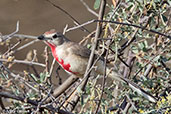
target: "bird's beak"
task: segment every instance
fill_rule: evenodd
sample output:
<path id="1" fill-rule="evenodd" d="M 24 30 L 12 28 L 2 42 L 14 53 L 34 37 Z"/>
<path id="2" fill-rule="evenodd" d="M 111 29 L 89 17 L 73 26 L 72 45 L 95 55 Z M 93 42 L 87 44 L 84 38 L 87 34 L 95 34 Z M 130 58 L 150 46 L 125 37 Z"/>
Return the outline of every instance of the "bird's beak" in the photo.
<path id="1" fill-rule="evenodd" d="M 38 39 L 41 40 L 45 40 L 45 39 L 44 35 L 40 35 L 39 37 L 38 35 Z"/>

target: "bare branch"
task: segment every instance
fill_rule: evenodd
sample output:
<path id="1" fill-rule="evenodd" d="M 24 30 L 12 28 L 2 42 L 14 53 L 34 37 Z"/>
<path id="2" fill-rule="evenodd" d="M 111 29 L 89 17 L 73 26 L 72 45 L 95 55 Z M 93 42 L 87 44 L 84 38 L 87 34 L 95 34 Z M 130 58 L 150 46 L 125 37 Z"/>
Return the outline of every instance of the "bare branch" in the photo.
<path id="1" fill-rule="evenodd" d="M 12 38 L 19 30 L 19 21 L 17 21 L 16 28 L 16 30 L 12 33 L 8 35 L 1 36 L 0 38 L 0 42 L 3 42 Z"/>
<path id="2" fill-rule="evenodd" d="M 91 9 L 90 8 L 87 4 L 85 4 L 87 3 L 82 0 L 80 0 L 84 6 L 85 6 L 88 11 L 97 17 L 98 17 L 98 14 L 94 11 Z"/>
<path id="3" fill-rule="evenodd" d="M 87 22 L 86 22 L 77 26 L 71 27 L 73 28 L 69 28 L 64 32 L 68 32 L 82 27 L 86 25 L 90 24 L 94 22 L 94 20 L 92 20 Z"/>
<path id="4" fill-rule="evenodd" d="M 33 43 L 40 41 L 37 39 L 35 40 L 34 40 L 20 47 L 13 51 L 14 53 L 27 47 L 33 44 L 35 44 Z"/>
<path id="5" fill-rule="evenodd" d="M 13 35 L 14 37 L 23 38 L 36 39 L 37 39 L 37 36 L 26 35 L 22 34 L 15 34 Z"/>
<path id="6" fill-rule="evenodd" d="M 0 59 L 0 61 L 4 62 L 15 63 L 22 64 L 31 65 L 29 66 L 35 65 L 43 67 L 46 67 L 46 65 L 44 64 L 31 61 L 19 60 L 14 59 L 13 61 L 9 61 L 8 59 Z"/>
<path id="7" fill-rule="evenodd" d="M 71 15 L 65 10 L 59 6 L 55 4 L 49 0 L 46 0 L 46 1 L 56 8 L 60 10 L 66 14 L 68 16 L 78 25 L 80 25 L 80 23 Z M 84 32 L 86 32 L 91 33 L 84 27 L 80 27 L 82 28 Z"/>

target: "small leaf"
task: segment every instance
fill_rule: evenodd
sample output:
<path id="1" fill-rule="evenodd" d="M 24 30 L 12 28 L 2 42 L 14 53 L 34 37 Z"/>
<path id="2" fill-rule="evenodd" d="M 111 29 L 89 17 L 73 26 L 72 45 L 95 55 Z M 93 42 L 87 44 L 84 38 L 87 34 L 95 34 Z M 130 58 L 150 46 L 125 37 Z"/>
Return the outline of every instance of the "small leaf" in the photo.
<path id="1" fill-rule="evenodd" d="M 130 4 L 130 6 L 128 6 L 127 11 L 130 11 L 133 6 L 133 4 Z"/>
<path id="2" fill-rule="evenodd" d="M 47 74 L 41 73 L 40 76 L 40 81 L 41 83 L 44 82 L 46 75 Z"/>
<path id="3" fill-rule="evenodd" d="M 166 25 L 167 20 L 168 21 L 167 17 L 162 14 L 161 15 L 160 14 L 163 25 Z"/>
<path id="4" fill-rule="evenodd" d="M 139 48 L 142 49 L 145 47 L 143 43 L 144 42 L 139 42 L 141 43 L 138 43 Z"/>
<path id="5" fill-rule="evenodd" d="M 102 0 L 95 0 L 94 7 L 95 11 L 97 9 L 99 9 L 101 1 Z"/>
<path id="6" fill-rule="evenodd" d="M 89 48 L 91 48 L 91 44 L 87 44 L 87 48 L 91 49 Z"/>
<path id="7" fill-rule="evenodd" d="M 145 40 L 144 42 L 145 48 L 148 48 L 148 42 Z"/>
<path id="8" fill-rule="evenodd" d="M 35 75 L 33 74 L 29 75 L 37 82 L 37 79 Z"/>
<path id="9" fill-rule="evenodd" d="M 138 53 L 139 52 L 137 47 L 135 46 L 130 47 L 132 48 L 133 53 Z"/>

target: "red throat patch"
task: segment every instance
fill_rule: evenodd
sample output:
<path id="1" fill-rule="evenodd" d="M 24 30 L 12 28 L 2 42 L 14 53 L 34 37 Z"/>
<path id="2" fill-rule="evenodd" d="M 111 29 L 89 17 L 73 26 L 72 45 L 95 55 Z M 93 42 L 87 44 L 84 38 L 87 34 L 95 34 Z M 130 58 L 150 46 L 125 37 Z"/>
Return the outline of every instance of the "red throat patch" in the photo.
<path id="1" fill-rule="evenodd" d="M 78 72 L 74 72 L 70 70 L 71 65 L 69 64 L 64 64 L 64 60 L 62 59 L 59 60 L 58 56 L 55 49 L 57 48 L 53 45 L 47 42 L 50 47 L 51 47 L 52 53 L 57 62 L 63 67 L 63 69 L 73 74 L 78 74 Z"/>

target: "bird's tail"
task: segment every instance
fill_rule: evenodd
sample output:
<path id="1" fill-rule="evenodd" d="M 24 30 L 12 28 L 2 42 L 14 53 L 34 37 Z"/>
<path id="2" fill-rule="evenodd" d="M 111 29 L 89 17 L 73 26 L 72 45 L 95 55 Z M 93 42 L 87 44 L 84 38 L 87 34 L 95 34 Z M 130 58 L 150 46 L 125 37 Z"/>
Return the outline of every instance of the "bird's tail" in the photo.
<path id="1" fill-rule="evenodd" d="M 155 97 L 148 93 L 144 90 L 141 88 L 136 84 L 132 82 L 128 79 L 123 77 L 114 71 L 109 71 L 109 69 L 107 69 L 108 76 L 113 79 L 118 80 L 128 85 L 131 89 L 135 91 L 139 94 L 143 96 L 150 101 L 154 103 L 156 103 L 156 101 L 157 101 Z"/>
<path id="2" fill-rule="evenodd" d="M 157 101 L 156 98 L 145 91 L 136 84 L 132 82 L 128 79 L 123 77 L 118 73 L 116 72 L 118 71 L 111 70 L 108 68 L 106 68 L 106 74 L 111 78 L 115 80 L 117 80 L 128 85 L 131 89 L 135 91 L 139 94 L 143 96 L 150 101 L 155 103 Z M 97 71 L 99 74 L 103 74 L 104 70 L 104 66 L 103 61 L 98 61 L 96 65 L 97 65 L 96 73 Z"/>

